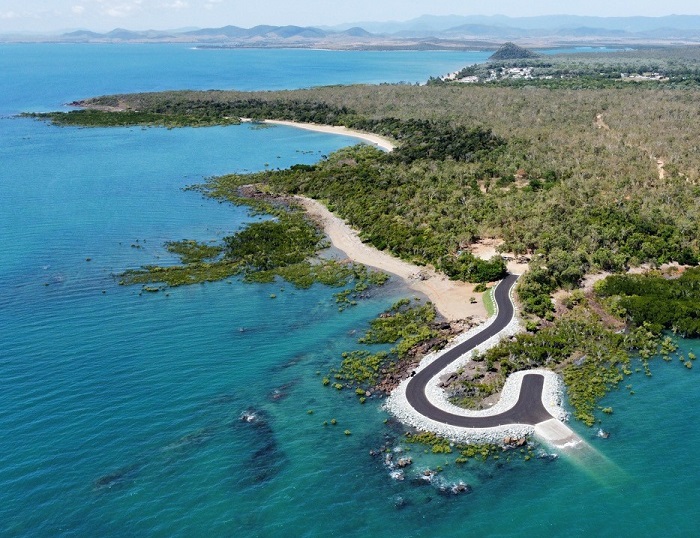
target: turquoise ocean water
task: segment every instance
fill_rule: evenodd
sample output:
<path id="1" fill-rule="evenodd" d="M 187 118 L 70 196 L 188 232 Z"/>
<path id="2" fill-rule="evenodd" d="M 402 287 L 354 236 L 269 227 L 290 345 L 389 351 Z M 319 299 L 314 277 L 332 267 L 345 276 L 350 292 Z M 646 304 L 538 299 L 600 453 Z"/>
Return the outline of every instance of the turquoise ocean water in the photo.
<path id="1" fill-rule="evenodd" d="M 695 536 L 699 467 L 695 448 L 700 441 L 694 413 L 700 392 L 697 369 L 689 371 L 678 362 L 654 365 L 652 380 L 639 373 L 629 380 L 636 394 L 620 389 L 605 400 L 615 413 L 603 420 L 611 438 L 602 441 L 593 430 L 574 425 L 595 451 L 594 456 L 455 466 L 453 457 L 427 455 L 413 447 L 415 464 L 403 482 L 394 481 L 380 459 L 369 457 L 370 448 L 401 448 L 400 432 L 373 398 L 360 407 L 354 395 L 323 388 L 319 375 L 338 363 L 340 352 L 355 347 L 356 332 L 404 292 L 394 285 L 340 314 L 329 289 L 319 286 L 302 292 L 284 284 L 246 285 L 236 280 L 142 295 L 137 288 L 119 287 L 111 274 L 144 264 L 173 261 L 161 245 L 171 239 L 217 240 L 252 220 L 244 209 L 216 203 L 180 189 L 210 175 L 312 162 L 354 140 L 280 127 L 255 131 L 248 126 L 200 129 L 61 129 L 12 116 L 20 111 L 58 109 L 71 100 L 109 92 L 196 88 L 277 89 L 336 83 L 419 81 L 486 58 L 487 54 L 443 52 L 417 53 L 195 50 L 185 46 L 1 45 L 0 54 L 0 400 L 0 536 L 520 536 Z M 472 493 L 457 497 L 443 494 L 438 487 L 462 480 L 472 485 Z M 445 467 L 435 485 L 413 480 L 424 468 Z M 700 341 L 682 341 L 683 350 L 700 349 Z M 256 421 L 240 420 L 245 413 L 256 415 Z M 334 417 L 339 425 L 323 427 Z"/>

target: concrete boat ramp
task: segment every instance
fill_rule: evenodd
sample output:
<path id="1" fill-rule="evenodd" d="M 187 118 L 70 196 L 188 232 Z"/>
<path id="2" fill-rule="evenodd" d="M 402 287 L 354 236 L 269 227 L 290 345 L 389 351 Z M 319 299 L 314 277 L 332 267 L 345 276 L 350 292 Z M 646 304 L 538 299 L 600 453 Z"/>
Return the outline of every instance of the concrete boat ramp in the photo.
<path id="1" fill-rule="evenodd" d="M 551 446 L 560 449 L 574 448 L 584 444 L 584 440 L 579 436 L 564 423 L 553 418 L 537 424 L 534 426 L 534 434 L 540 439 Z"/>

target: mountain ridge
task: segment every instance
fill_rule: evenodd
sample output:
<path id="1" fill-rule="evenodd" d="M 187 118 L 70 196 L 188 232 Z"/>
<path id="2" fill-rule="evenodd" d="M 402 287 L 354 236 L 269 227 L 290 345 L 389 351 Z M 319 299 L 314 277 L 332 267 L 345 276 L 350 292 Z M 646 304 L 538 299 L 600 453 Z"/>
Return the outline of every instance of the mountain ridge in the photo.
<path id="1" fill-rule="evenodd" d="M 187 29 L 183 31 L 166 31 L 154 30 L 136 31 L 120 28 L 103 33 L 82 29 L 53 36 L 26 37 L 16 36 L 18 41 L 85 42 L 159 42 L 217 44 L 224 46 L 330 46 L 338 48 L 386 47 L 390 48 L 426 46 L 426 40 L 437 47 L 458 48 L 460 40 L 478 45 L 499 44 L 505 41 L 526 41 L 529 46 L 536 46 L 535 42 L 566 43 L 616 43 L 653 41 L 660 43 L 684 40 L 687 44 L 700 41 L 700 15 L 673 15 L 662 17 L 590 17 L 559 15 L 533 17 L 483 16 L 441 16 L 425 15 L 405 22 L 369 23 L 353 23 L 329 27 L 286 25 L 258 25 L 251 28 L 229 25 L 216 28 Z"/>

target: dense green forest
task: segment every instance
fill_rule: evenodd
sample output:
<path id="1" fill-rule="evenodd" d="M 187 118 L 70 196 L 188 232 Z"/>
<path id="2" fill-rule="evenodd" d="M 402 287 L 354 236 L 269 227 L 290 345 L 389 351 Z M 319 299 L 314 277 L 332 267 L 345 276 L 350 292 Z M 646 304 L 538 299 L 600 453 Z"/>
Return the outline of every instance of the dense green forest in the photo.
<path id="1" fill-rule="evenodd" d="M 219 125 L 233 125 L 240 124 L 240 119 L 236 117 L 226 117 L 217 112 L 213 112 L 205 109 L 201 111 L 194 109 L 181 112 L 141 111 L 126 110 L 122 111 L 90 110 L 77 110 L 64 113 L 26 113 L 22 116 L 51 121 L 54 125 L 61 126 L 106 127 L 145 126 L 174 128 L 179 127 L 201 127 Z"/>

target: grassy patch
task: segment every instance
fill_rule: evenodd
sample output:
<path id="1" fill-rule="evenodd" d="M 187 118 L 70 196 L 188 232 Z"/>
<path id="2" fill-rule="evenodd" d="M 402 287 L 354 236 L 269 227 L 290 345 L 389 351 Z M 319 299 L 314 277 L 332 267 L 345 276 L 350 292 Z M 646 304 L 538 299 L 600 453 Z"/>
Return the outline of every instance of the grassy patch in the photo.
<path id="1" fill-rule="evenodd" d="M 490 288 L 482 294 L 482 299 L 486 310 L 489 317 L 493 316 L 496 312 L 496 308 L 494 296 L 494 288 Z"/>
<path id="2" fill-rule="evenodd" d="M 225 261 L 212 263 L 194 263 L 186 265 L 165 267 L 157 266 L 146 266 L 140 269 L 127 271 L 119 275 L 121 285 L 128 285 L 158 283 L 163 283 L 171 287 L 218 281 L 240 273 L 240 268 L 238 264 Z"/>
<path id="3" fill-rule="evenodd" d="M 358 342 L 364 344 L 392 343 L 397 345 L 392 351 L 397 354 L 399 358 L 403 358 L 414 345 L 434 337 L 438 334 L 430 325 L 435 319 L 436 315 L 435 309 L 431 303 L 420 306 L 410 306 L 410 300 L 404 299 L 396 303 L 379 317 L 370 322 L 370 328 Z"/>

